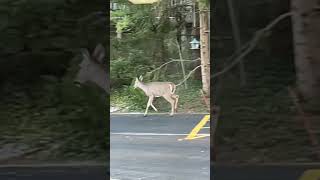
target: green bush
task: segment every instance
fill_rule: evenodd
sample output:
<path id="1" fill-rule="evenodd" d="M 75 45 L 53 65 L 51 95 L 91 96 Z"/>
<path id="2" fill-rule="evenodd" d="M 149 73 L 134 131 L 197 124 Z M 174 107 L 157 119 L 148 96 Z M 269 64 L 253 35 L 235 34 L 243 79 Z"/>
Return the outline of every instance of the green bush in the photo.
<path id="1" fill-rule="evenodd" d="M 135 49 L 131 49 L 127 51 L 129 52 L 125 52 L 120 56 L 115 59 L 111 59 L 110 68 L 111 80 L 114 82 L 112 87 L 115 88 L 121 87 L 123 85 L 130 85 L 131 82 L 133 77 L 137 77 L 139 75 L 145 74 L 146 72 L 150 70 L 150 61 L 145 57 L 144 52 L 145 51 Z"/>
<path id="2" fill-rule="evenodd" d="M 131 111 L 142 110 L 144 109 L 148 99 L 142 91 L 138 89 L 135 89 L 131 86 L 124 86 L 123 88 L 115 90 L 110 94 L 112 94 L 111 99 L 111 106 L 115 106 L 121 108 L 126 108 Z"/>

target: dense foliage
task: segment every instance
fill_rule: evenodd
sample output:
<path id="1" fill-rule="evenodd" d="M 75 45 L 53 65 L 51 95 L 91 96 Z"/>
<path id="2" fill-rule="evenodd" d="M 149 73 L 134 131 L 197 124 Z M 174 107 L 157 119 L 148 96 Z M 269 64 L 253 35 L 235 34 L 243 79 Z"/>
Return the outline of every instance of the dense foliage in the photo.
<path id="1" fill-rule="evenodd" d="M 98 43 L 105 43 L 106 38 L 105 31 L 105 23 L 98 22 L 100 15 L 87 16 L 103 10 L 105 2 L 97 0 L 89 1 L 78 0 L 72 1 L 36 1 L 30 0 L 8 1 L 0 1 L 1 34 L 0 51 L 0 94 L 1 98 L 0 107 L 1 136 L 0 145 L 4 148 L 15 142 L 15 150 L 23 147 L 26 152 L 30 150 L 40 148 L 35 155 L 34 159 L 80 158 L 84 159 L 101 158 L 105 159 L 106 155 L 105 151 L 108 137 L 106 132 L 108 128 L 106 99 L 101 99 L 100 92 L 91 87 L 78 88 L 72 83 L 80 61 L 79 48 L 92 48 Z"/>
<path id="2" fill-rule="evenodd" d="M 253 51 L 243 59 L 246 71 L 247 85 L 241 86 L 239 82 L 239 67 L 236 66 L 227 73 L 215 79 L 215 85 L 211 90 L 215 97 L 215 104 L 220 106 L 221 110 L 217 130 L 217 157 L 218 161 L 229 162 L 249 162 L 256 163 L 279 162 L 309 162 L 316 161 L 315 154 L 309 141 L 307 132 L 303 125 L 302 118 L 298 114 L 292 98 L 289 93 L 288 87 L 294 87 L 296 80 L 296 73 L 292 41 L 291 24 L 289 17 L 273 28 L 269 35 L 264 37 Z M 273 0 L 269 1 L 254 1 L 242 2 L 234 1 L 240 25 L 241 39 L 243 43 L 251 39 L 256 31 L 265 26 L 272 20 L 279 15 L 289 11 L 290 7 L 289 1 L 280 1 Z M 230 25 L 230 21 L 226 21 L 225 14 L 228 10 L 226 2 L 218 1 L 214 18 L 216 29 L 213 50 L 215 58 L 213 72 L 219 71 L 232 62 L 226 60 L 235 50 L 233 39 L 223 38 L 226 37 L 232 37 L 232 29 Z"/>

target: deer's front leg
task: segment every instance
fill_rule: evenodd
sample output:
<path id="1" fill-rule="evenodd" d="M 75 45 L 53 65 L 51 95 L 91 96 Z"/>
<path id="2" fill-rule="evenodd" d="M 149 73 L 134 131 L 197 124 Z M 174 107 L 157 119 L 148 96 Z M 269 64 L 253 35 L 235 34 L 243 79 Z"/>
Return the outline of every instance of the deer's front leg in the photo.
<path id="1" fill-rule="evenodd" d="M 153 99 L 153 96 L 149 96 L 149 98 L 146 109 L 144 115 L 145 116 L 147 116 L 148 111 L 149 107 L 152 103 Z"/>

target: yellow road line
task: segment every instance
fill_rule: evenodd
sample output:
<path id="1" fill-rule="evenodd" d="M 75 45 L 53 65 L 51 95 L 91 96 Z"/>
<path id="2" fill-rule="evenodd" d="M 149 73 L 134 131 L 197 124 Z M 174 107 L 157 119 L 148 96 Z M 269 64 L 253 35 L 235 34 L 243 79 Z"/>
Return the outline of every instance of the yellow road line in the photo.
<path id="1" fill-rule="evenodd" d="M 186 140 L 189 140 L 197 139 L 205 137 L 209 137 L 211 135 L 198 135 L 189 139 Z"/>
<path id="2" fill-rule="evenodd" d="M 309 169 L 311 170 L 306 170 L 303 174 L 299 179 L 300 180 L 319 180 L 320 178 L 320 169 Z"/>
<path id="3" fill-rule="evenodd" d="M 199 138 L 204 137 L 206 137 L 210 135 L 205 135 L 199 136 L 197 135 L 200 130 L 210 119 L 210 115 L 205 115 L 202 120 L 198 123 L 190 133 L 185 139 L 190 140 Z"/>

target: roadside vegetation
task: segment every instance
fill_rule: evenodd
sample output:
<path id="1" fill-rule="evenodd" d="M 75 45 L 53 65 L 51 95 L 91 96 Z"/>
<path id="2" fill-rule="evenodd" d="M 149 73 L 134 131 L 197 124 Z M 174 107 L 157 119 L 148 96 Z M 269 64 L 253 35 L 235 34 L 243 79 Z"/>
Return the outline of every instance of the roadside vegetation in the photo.
<path id="1" fill-rule="evenodd" d="M 310 75 L 309 72 L 315 72 L 312 68 L 320 68 L 315 64 L 311 65 L 304 58 L 306 54 L 311 59 L 319 59 L 319 53 L 312 54 L 308 52 L 317 52 L 311 49 L 318 48 L 309 40 L 316 38 L 307 31 L 299 31 L 307 25 L 302 22 L 309 22 L 306 29 L 318 29 L 319 16 L 308 17 L 292 16 L 292 11 L 305 11 L 303 4 L 295 4 L 299 1 L 292 0 L 288 1 L 249 1 L 245 2 L 231 1 L 217 1 L 214 19 L 217 30 L 213 39 L 215 56 L 214 66 L 217 68 L 211 71 L 215 73 L 229 66 L 236 58 L 227 60 L 237 49 L 235 39 L 240 38 L 242 45 L 259 36 L 260 40 L 250 44 L 252 50 L 242 59 L 245 76 L 241 76 L 239 63 L 226 73 L 214 79 L 216 83 L 212 90 L 215 98 L 214 103 L 221 108 L 216 135 L 217 162 L 250 163 L 266 163 L 289 162 L 297 163 L 304 162 L 319 162 L 320 154 L 318 143 L 320 137 L 317 131 L 319 124 L 319 86 L 314 83 L 310 87 L 307 82 L 315 82 L 320 78 L 315 74 Z M 227 23 L 225 13 L 232 11 L 237 12 L 235 19 L 232 24 L 230 18 Z M 299 46 L 296 39 L 305 41 L 305 47 Z M 260 31 L 266 26 L 270 27 L 271 21 L 274 26 L 266 31 Z M 236 25 L 239 29 L 238 37 L 234 32 Z M 234 9 L 230 8 L 230 2 L 234 2 Z M 316 3 L 310 0 L 303 3 Z M 236 19 L 239 23 L 235 25 Z M 244 79 L 246 83 L 241 83 Z M 306 126 L 310 122 L 310 127 Z M 291 8 L 292 3 L 295 7 Z"/>
<path id="2" fill-rule="evenodd" d="M 88 18 L 83 18 L 94 12 L 98 12 L 103 9 L 105 2 L 96 0 L 88 1 L 0 1 L 1 32 L 0 55 L 0 123 L 0 163 L 11 162 L 31 162 L 40 161 L 91 160 L 95 159 L 104 161 L 107 157 L 108 127 L 108 114 L 107 99 L 102 100 L 98 90 L 89 86 L 81 88 L 76 87 L 72 82 L 80 62 L 79 49 L 94 47 L 105 35 L 105 25 Z M 92 33 L 95 36 L 87 36 Z"/>

